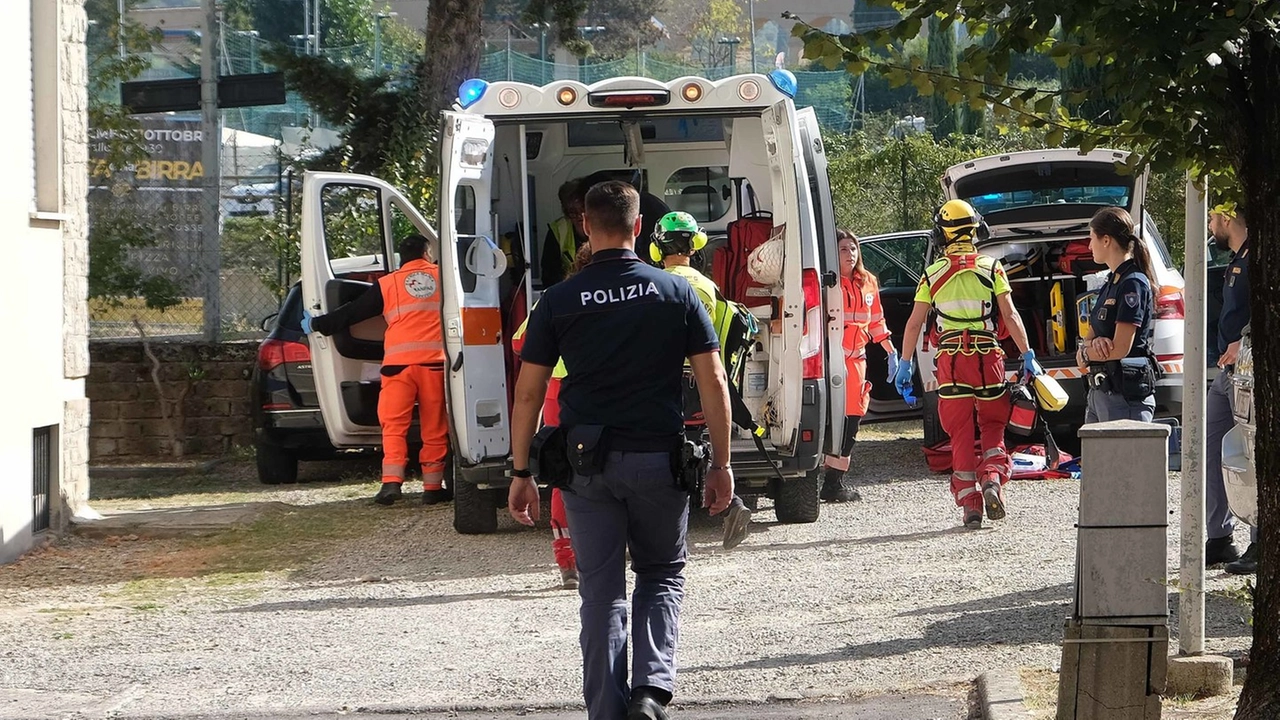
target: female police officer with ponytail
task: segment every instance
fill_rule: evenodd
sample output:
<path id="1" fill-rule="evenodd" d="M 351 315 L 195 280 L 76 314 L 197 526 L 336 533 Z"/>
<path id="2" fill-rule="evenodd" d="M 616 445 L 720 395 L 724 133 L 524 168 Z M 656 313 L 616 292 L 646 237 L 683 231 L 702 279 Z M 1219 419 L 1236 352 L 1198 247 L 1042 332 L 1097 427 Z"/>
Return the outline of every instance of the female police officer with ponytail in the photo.
<path id="1" fill-rule="evenodd" d="M 1096 262 L 1106 265 L 1110 271 L 1090 316 L 1089 333 L 1076 354 L 1079 368 L 1088 372 L 1088 397 L 1086 423 L 1125 419 L 1151 422 L 1155 409 L 1154 388 L 1158 368 L 1152 352 L 1154 294 L 1152 288 L 1154 269 L 1148 249 L 1135 234 L 1134 222 L 1128 212 L 1119 207 L 1106 207 L 1096 213 L 1090 221 L 1090 249 Z"/>

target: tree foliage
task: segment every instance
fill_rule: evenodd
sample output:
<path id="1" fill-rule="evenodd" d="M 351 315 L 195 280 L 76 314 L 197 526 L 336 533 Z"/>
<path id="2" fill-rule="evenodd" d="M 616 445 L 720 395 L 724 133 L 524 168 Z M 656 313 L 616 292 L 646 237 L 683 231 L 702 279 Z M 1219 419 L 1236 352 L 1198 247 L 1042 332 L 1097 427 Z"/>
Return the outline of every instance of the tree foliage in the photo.
<path id="1" fill-rule="evenodd" d="M 951 74 L 956 70 L 955 26 L 949 24 L 944 30 L 940 16 L 934 15 L 928 21 L 927 58 L 928 67 L 934 70 Z M 955 133 L 958 129 L 957 114 L 960 108 L 950 103 L 944 95 L 936 93 L 929 98 L 930 124 L 935 138 L 945 138 Z"/>
<path id="2" fill-rule="evenodd" d="M 1064 3 L 1057 0 L 895 0 L 904 17 L 893 27 L 837 37 L 799 23 L 795 33 L 804 39 L 807 56 L 847 67 L 854 74 L 874 69 L 896 85 L 913 84 L 922 95 L 941 94 L 949 103 L 990 108 L 1001 127 L 1017 126 L 1044 129 L 1047 144 L 1091 149 L 1107 145 L 1132 149 L 1125 171 L 1133 172 L 1146 165 L 1208 179 L 1228 196 L 1243 199 L 1252 242 L 1251 266 L 1256 288 L 1280 288 L 1280 181 L 1275 172 L 1280 163 L 1280 2 L 1276 0 L 1205 0 L 1177 3 L 1166 0 L 1102 0 L 1086 3 Z M 1268 292 L 1255 292 L 1251 300 L 1259 419 L 1257 442 L 1261 560 L 1254 611 L 1255 629 L 1249 672 L 1236 715 L 1241 719 L 1280 718 L 1280 338 L 1280 315 Z M 992 46 L 972 45 L 961 54 L 955 73 L 938 72 L 895 51 L 895 43 L 916 36 L 924 23 L 937 14 L 944 28 L 962 21 L 976 34 L 993 28 L 998 36 Z M 1005 80 L 1014 57 L 1033 51 L 1044 53 L 1062 68 L 1075 60 L 1099 75 L 1085 87 L 1032 82 L 1023 87 Z M 1073 111 L 1098 98 L 1115 105 L 1107 125 Z"/>

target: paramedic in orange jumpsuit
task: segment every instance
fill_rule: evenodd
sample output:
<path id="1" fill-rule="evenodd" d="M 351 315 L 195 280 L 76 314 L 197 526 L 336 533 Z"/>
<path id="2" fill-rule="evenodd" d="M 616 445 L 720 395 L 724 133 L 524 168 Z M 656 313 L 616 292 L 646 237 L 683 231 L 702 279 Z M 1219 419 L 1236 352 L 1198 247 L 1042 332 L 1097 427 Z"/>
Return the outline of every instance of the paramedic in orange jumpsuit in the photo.
<path id="1" fill-rule="evenodd" d="M 1006 515 L 1002 488 L 1011 475 L 1011 461 L 1004 447 L 1004 434 L 1011 408 L 1006 388 L 1004 356 L 999 344 L 998 317 L 1022 355 L 1022 371 L 1032 376 L 1044 373 L 1029 346 L 1024 326 L 1012 302 L 1010 284 L 999 260 L 977 253 L 975 245 L 987 237 L 987 229 L 979 214 L 964 200 L 950 200 L 935 215 L 931 240 L 944 255 L 927 267 L 915 297 L 915 305 L 904 334 L 902 360 L 897 369 L 895 385 L 904 398 L 911 394 L 913 364 L 911 359 L 923 327 L 931 313 L 937 318 L 930 329 L 931 343 L 936 347 L 935 370 L 938 387 L 938 413 L 944 430 L 949 434 L 952 450 L 951 489 L 957 505 L 963 508 L 964 526 L 974 529 L 982 527 L 984 507 L 989 520 L 1000 520 Z M 981 453 L 975 452 L 975 431 L 980 435 Z"/>
<path id="2" fill-rule="evenodd" d="M 386 322 L 378 411 L 383 443 L 382 484 L 374 501 L 389 506 L 401 498 L 408 455 L 407 435 L 411 424 L 414 406 L 418 404 L 422 446 L 419 456 L 422 475 L 424 504 L 435 504 L 448 499 L 442 483 L 449 446 L 444 386 L 444 357 L 441 324 L 440 272 L 437 265 L 425 259 L 427 239 L 415 233 L 403 239 L 398 248 L 401 267 L 383 277 L 359 298 L 317 318 L 304 312 L 303 331 L 329 335 L 381 314 Z"/>
<path id="3" fill-rule="evenodd" d="M 893 378 L 899 363 L 897 351 L 893 347 L 881 305 L 877 278 L 865 268 L 857 237 L 847 230 L 839 229 L 837 233 L 842 288 L 844 325 L 843 346 L 846 370 L 845 399 L 845 429 L 839 456 L 827 456 L 820 497 L 823 501 L 835 503 L 861 500 L 860 494 L 846 482 L 846 476 L 850 463 L 850 457 L 862 419 L 868 410 L 871 385 L 866 379 L 866 347 L 871 343 L 879 343 L 888 355 L 889 379 Z"/>
<path id="4" fill-rule="evenodd" d="M 562 495 L 560 488 L 553 488 L 551 495 L 551 527 L 553 535 L 552 547 L 555 560 L 560 571 L 562 586 L 565 590 L 578 589 L 579 579 L 575 555 L 572 548 L 571 537 Z M 563 379 L 568 375 L 562 359 L 553 369 L 544 398 L 541 421 L 544 426 L 558 426 L 560 422 L 559 392 Z M 569 277 L 590 263 L 591 257 L 591 245 L 587 243 L 579 246 L 573 265 L 569 272 Z M 512 336 L 512 345 L 515 352 L 519 353 L 523 345 L 527 322 L 527 318 Z"/>

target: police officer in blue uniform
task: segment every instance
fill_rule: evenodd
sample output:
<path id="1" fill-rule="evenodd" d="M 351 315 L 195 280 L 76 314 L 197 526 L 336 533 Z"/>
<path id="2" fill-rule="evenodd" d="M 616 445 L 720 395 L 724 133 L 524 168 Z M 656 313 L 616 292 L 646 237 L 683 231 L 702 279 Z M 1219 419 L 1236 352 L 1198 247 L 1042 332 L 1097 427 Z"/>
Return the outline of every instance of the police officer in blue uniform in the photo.
<path id="1" fill-rule="evenodd" d="M 1237 206 L 1227 203 L 1215 207 L 1210 216 L 1210 229 L 1215 245 L 1221 250 L 1230 250 L 1233 254 L 1223 279 L 1223 302 L 1219 317 L 1218 337 L 1209 339 L 1217 342 L 1220 355 L 1218 362 L 1221 369 L 1211 386 L 1206 403 L 1206 512 L 1207 540 L 1205 558 L 1206 567 L 1225 563 L 1225 571 L 1235 574 L 1254 574 L 1257 569 L 1257 528 L 1252 529 L 1252 542 L 1242 557 L 1233 541 L 1235 519 L 1231 514 L 1226 493 L 1221 460 L 1223 438 L 1235 424 L 1231 403 L 1231 378 L 1239 352 L 1243 328 L 1250 323 L 1249 286 L 1250 243 L 1243 214 Z"/>
<path id="2" fill-rule="evenodd" d="M 696 378 L 713 451 L 702 503 L 715 515 L 725 510 L 733 498 L 733 479 L 729 464 L 730 413 L 726 378 L 711 320 L 687 281 L 642 262 L 632 248 L 641 227 L 638 192 L 626 183 L 607 182 L 592 186 L 585 198 L 585 224 L 593 250 L 592 263 L 574 276 L 548 289 L 530 315 L 521 356 L 524 363 L 516 386 L 512 425 L 513 478 L 507 506 L 515 520 L 530 526 L 538 516 L 538 490 L 529 468 L 530 446 L 552 368 L 561 357 L 569 373 L 560 392 L 561 424 L 574 474 L 564 499 L 580 576 L 584 696 L 590 720 L 653 720 L 664 718 L 675 687 L 675 653 L 684 583 L 688 495 L 676 478 L 677 453 L 683 442 L 682 375 L 686 357 Z M 636 582 L 632 602 L 634 660 L 629 679 L 625 556 L 629 549 Z"/>
<path id="3" fill-rule="evenodd" d="M 1150 422 L 1155 414 L 1154 388 L 1158 369 L 1152 351 L 1154 293 L 1150 284 L 1155 272 L 1147 249 L 1134 232 L 1134 223 L 1128 212 L 1119 207 L 1106 207 L 1095 213 L 1090 223 L 1090 249 L 1096 262 L 1106 265 L 1111 270 L 1090 317 L 1089 334 L 1077 353 L 1078 366 L 1087 371 L 1089 388 L 1085 422 L 1090 423 L 1126 419 Z"/>

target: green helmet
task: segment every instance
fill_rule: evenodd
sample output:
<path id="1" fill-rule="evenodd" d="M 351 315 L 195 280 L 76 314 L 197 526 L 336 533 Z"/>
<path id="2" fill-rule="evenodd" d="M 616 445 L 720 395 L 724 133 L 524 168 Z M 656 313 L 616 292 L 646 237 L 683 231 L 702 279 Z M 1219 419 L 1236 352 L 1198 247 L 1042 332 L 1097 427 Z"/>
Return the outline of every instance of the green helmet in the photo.
<path id="1" fill-rule="evenodd" d="M 676 211 L 665 214 L 655 226 L 652 237 L 651 252 L 652 259 L 657 263 L 664 256 L 674 254 L 686 254 L 699 250 L 706 245 L 707 237 L 699 227 L 696 219 L 689 213 Z"/>

